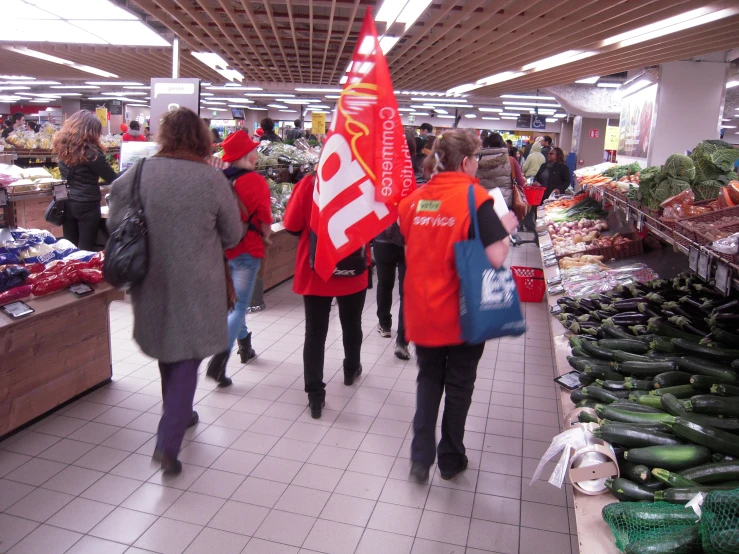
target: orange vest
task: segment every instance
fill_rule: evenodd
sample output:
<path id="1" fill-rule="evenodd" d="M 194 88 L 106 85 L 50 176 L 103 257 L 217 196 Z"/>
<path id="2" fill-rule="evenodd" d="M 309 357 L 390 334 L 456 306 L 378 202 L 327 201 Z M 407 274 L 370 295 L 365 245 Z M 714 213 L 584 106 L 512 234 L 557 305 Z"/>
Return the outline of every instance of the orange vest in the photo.
<path id="1" fill-rule="evenodd" d="M 480 186 L 478 180 L 460 172 L 444 172 L 433 176 L 429 182 L 415 191 L 399 204 L 399 218 L 400 228 L 406 244 L 406 271 L 404 285 L 404 310 L 406 339 L 421 346 L 432 347 L 462 344 L 459 308 L 459 281 L 456 270 L 454 244 L 469 239 L 470 217 L 468 199 L 468 187 L 474 182 L 476 208 L 486 201 L 491 199 L 487 190 Z"/>

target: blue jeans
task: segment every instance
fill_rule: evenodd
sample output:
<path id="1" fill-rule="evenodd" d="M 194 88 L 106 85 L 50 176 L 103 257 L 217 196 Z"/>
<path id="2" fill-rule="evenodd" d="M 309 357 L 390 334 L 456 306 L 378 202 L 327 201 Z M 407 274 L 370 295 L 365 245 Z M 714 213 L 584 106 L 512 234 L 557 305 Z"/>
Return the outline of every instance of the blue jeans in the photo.
<path id="1" fill-rule="evenodd" d="M 248 332 L 245 320 L 247 310 L 250 304 L 257 276 L 262 260 L 247 254 L 242 254 L 229 261 L 234 285 L 237 297 L 234 310 L 228 317 L 228 334 L 229 342 L 228 351 L 231 351 L 236 340 L 247 338 Z"/>

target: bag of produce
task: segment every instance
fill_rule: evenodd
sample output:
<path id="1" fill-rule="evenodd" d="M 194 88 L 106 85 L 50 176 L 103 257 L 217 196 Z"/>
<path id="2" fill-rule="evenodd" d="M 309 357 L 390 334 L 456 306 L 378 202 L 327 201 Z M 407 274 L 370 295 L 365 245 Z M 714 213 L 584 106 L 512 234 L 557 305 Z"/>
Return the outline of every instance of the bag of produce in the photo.
<path id="1" fill-rule="evenodd" d="M 8 303 L 26 299 L 31 296 L 32 288 L 30 285 L 25 285 L 17 287 L 8 290 L 4 292 L 0 293 L 0 306 Z"/>
<path id="2" fill-rule="evenodd" d="M 47 275 L 35 281 L 31 287 L 31 290 L 34 296 L 41 296 L 62 290 L 72 284 L 69 279 L 68 279 L 62 275 Z"/>
<path id="3" fill-rule="evenodd" d="M 57 259 L 63 259 L 77 251 L 76 245 L 65 239 L 61 239 L 50 246 L 56 251 Z"/>
<path id="4" fill-rule="evenodd" d="M 2 292 L 22 285 L 29 275 L 29 271 L 25 268 L 21 266 L 12 266 L 0 271 L 0 292 Z"/>
<path id="5" fill-rule="evenodd" d="M 42 263 L 44 264 L 57 259 L 57 254 L 54 248 L 50 245 L 43 243 L 32 245 L 21 251 L 20 255 L 24 263 Z"/>

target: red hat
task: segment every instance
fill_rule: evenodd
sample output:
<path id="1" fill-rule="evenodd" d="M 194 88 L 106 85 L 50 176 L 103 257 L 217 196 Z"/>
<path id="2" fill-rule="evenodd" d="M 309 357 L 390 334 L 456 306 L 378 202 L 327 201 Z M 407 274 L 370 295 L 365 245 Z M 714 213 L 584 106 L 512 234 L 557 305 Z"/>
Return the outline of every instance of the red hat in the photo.
<path id="1" fill-rule="evenodd" d="M 224 162 L 233 162 L 245 156 L 257 147 L 258 143 L 252 141 L 247 132 L 243 130 L 239 130 L 228 136 L 222 143 L 224 154 L 222 158 Z"/>
<path id="2" fill-rule="evenodd" d="M 264 135 L 264 128 L 263 130 L 260 126 L 255 132 L 256 135 L 260 137 Z"/>

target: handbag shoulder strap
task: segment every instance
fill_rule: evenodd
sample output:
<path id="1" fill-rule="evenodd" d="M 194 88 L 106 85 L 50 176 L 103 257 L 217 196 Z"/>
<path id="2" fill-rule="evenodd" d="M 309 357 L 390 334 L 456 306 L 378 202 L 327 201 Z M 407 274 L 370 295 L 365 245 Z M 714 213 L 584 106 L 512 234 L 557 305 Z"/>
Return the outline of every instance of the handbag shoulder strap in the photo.
<path id="1" fill-rule="evenodd" d="M 470 184 L 468 191 L 468 201 L 470 213 L 470 217 L 473 225 L 473 238 L 479 240 L 481 239 L 475 199 L 474 185 Z"/>
<path id="2" fill-rule="evenodd" d="M 143 211 L 143 204 L 141 200 L 140 191 L 140 184 L 142 168 L 145 162 L 145 158 L 141 158 L 137 163 L 135 167 L 133 187 L 133 204 L 134 208 L 138 211 Z"/>

